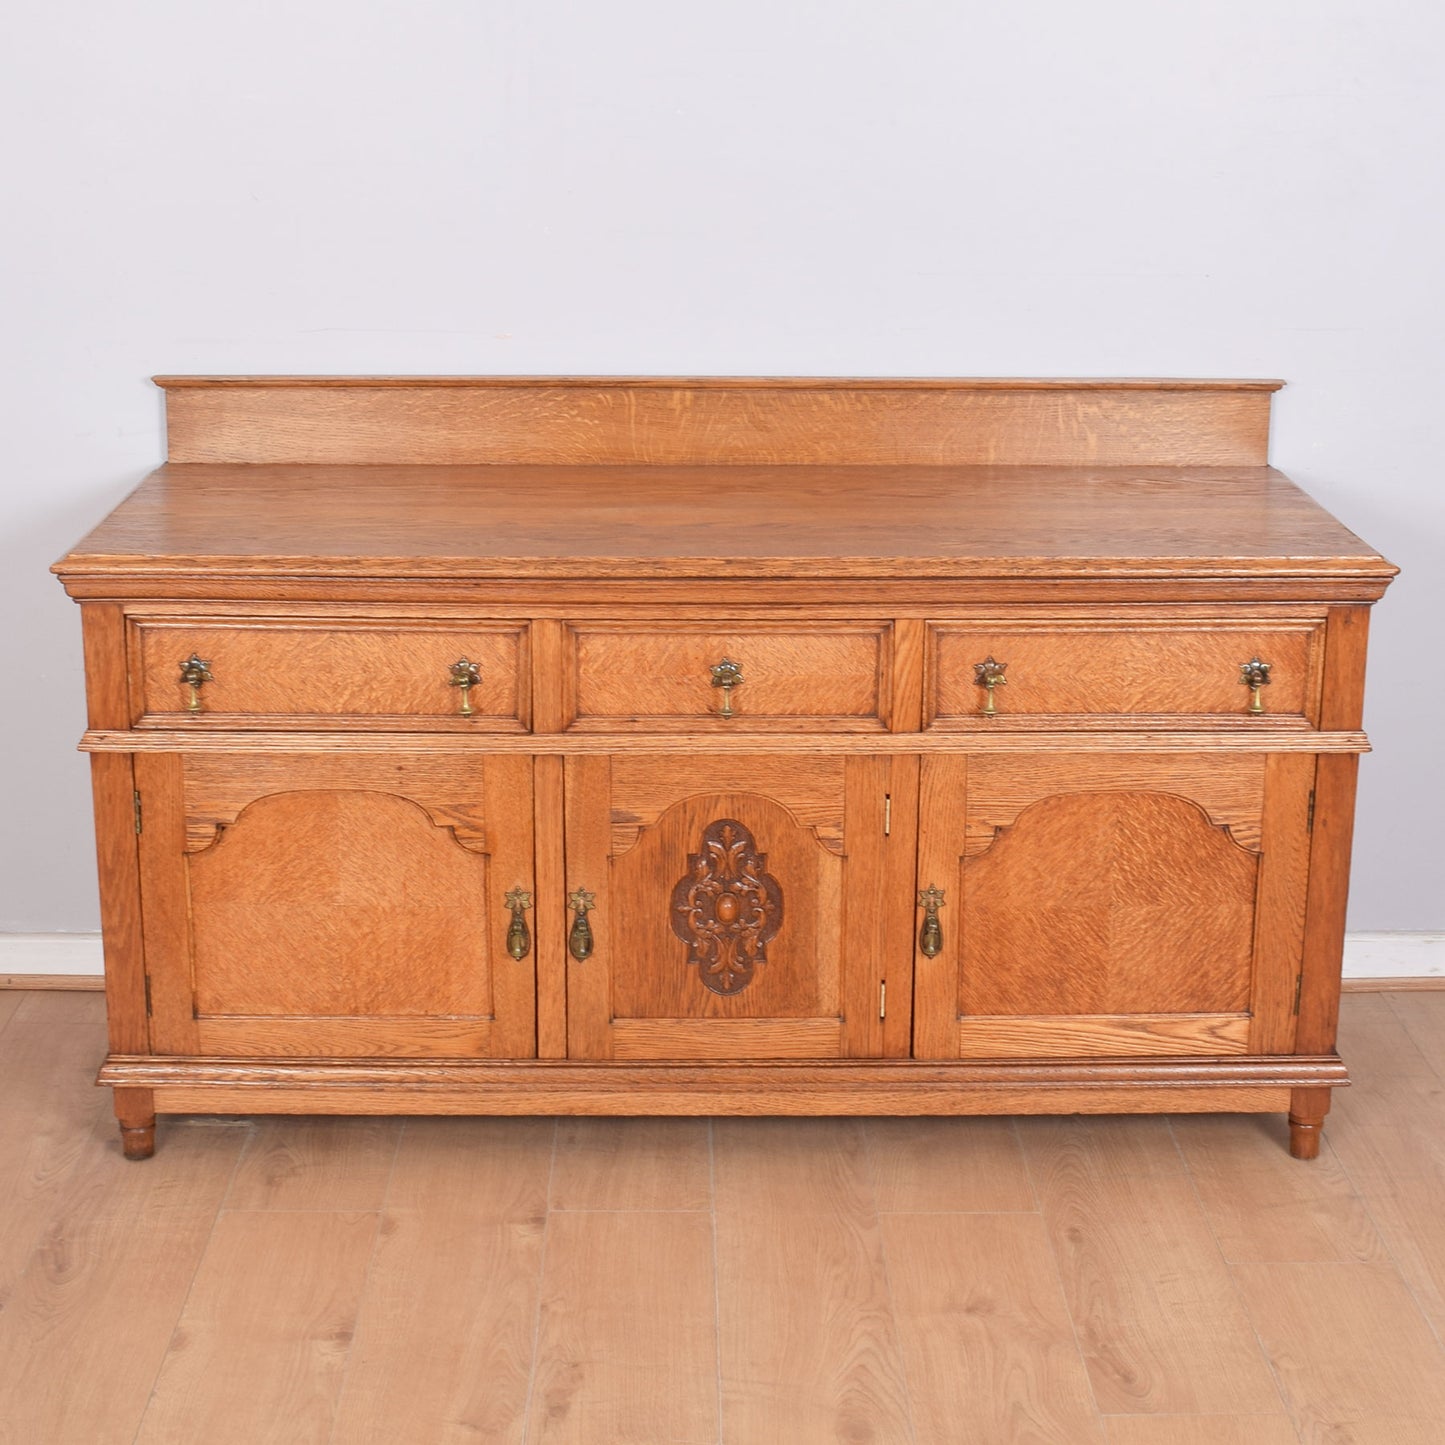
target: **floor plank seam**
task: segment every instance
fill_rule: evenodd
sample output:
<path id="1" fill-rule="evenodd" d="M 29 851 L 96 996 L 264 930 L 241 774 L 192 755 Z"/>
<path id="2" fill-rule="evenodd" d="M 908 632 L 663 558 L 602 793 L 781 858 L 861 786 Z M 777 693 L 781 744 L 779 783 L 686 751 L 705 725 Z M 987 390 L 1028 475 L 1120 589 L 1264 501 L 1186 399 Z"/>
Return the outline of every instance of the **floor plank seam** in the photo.
<path id="1" fill-rule="evenodd" d="M 531 1440 L 530 1426 L 539 1360 L 539 1349 L 544 1295 L 543 1291 L 547 1258 L 547 1249 L 551 1226 L 553 1184 L 556 1168 L 560 1119 L 554 1118 L 553 1123 L 543 1224 L 536 1279 L 533 1337 L 527 1389 L 523 1412 L 521 1439 L 525 1445 Z"/>
<path id="2" fill-rule="evenodd" d="M 389 1207 L 401 1145 L 408 1121 L 403 1117 L 394 1132 L 393 1145 L 385 1183 L 381 1191 L 372 1243 L 357 1298 L 356 1314 L 336 1390 L 331 1403 L 331 1422 L 327 1437 L 328 1445 L 334 1445 L 336 1427 L 348 1383 L 366 1306 L 373 1268 L 381 1248 L 383 1236 L 382 1224 Z"/>
<path id="3" fill-rule="evenodd" d="M 1229 1280 L 1243 1317 L 1248 1323 L 1257 1348 L 1274 1384 L 1280 1404 L 1280 1415 L 1289 1422 L 1298 1440 L 1304 1441 L 1301 1422 L 1296 1418 L 1274 1357 L 1265 1344 L 1234 1269 L 1234 1263 L 1225 1253 L 1213 1220 L 1205 1205 L 1187 1155 L 1180 1144 L 1174 1125 L 1174 1116 L 1164 1116 L 1168 1134 L 1202 1218 Z"/>
<path id="4" fill-rule="evenodd" d="M 1402 1013 L 1395 996 L 1387 996 L 1385 1001 L 1387 1006 L 1395 1017 L 1402 1030 L 1430 1069 L 1441 1083 L 1445 1083 L 1445 1052 L 1442 1052 L 1438 1062 L 1416 1037 L 1410 1025 L 1410 1020 Z"/>
<path id="5" fill-rule="evenodd" d="M 724 1445 L 723 1376 L 721 1320 L 721 1286 L 718 1241 L 718 1220 L 716 1186 L 715 1119 L 709 1116 L 707 1123 L 709 1195 L 714 1287 L 714 1325 L 717 1433 L 717 1445 Z"/>
<path id="6" fill-rule="evenodd" d="M 160 1376 L 175 1341 L 177 1331 L 188 1307 L 202 1265 L 213 1243 L 224 1200 L 229 1196 L 243 1157 L 253 1135 L 248 1135 L 236 1152 L 226 1183 L 226 1188 L 222 1191 L 204 1243 L 197 1252 L 190 1280 L 180 1301 L 171 1330 L 159 1355 L 153 1377 L 131 1439 L 131 1445 L 137 1445 L 144 1427 L 144 1422 L 153 1404 Z M 147 1161 L 137 1161 L 132 1167 L 148 1168 Z"/>
<path id="7" fill-rule="evenodd" d="M 1402 1267 L 1386 1232 L 1381 1228 L 1371 1204 L 1369 1192 L 1359 1186 L 1344 1159 L 1334 1149 L 1327 1136 L 1321 1143 L 1329 1151 L 1350 1186 L 1351 1191 L 1360 1204 L 1388 1263 L 1402 1283 L 1411 1301 L 1422 1318 L 1441 1352 L 1445 1357 L 1445 1335 L 1421 1299 L 1409 1275 Z"/>
<path id="8" fill-rule="evenodd" d="M 869 1120 L 864 1120 L 862 1127 L 863 1137 L 868 1166 L 868 1174 L 873 1196 L 874 1219 L 878 1237 L 879 1255 L 882 1265 L 883 1285 L 888 1304 L 893 1345 L 896 1352 L 903 1389 L 911 1445 L 918 1445 L 917 1421 L 913 1398 L 913 1386 L 909 1379 L 898 1315 L 898 1310 L 892 1285 L 888 1256 L 886 1235 L 881 1226 L 883 1213 L 878 1206 L 878 1189 L 877 1166 L 872 1131 Z M 903 1211 L 888 1211 L 895 1214 Z"/>

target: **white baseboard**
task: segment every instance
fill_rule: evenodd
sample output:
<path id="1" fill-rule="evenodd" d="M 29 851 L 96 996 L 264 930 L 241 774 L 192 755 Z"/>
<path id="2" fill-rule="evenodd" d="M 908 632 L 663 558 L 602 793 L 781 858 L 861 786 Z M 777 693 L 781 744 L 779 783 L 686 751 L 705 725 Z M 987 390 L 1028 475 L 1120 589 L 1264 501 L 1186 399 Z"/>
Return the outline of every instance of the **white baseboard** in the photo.
<path id="1" fill-rule="evenodd" d="M 0 975 L 99 976 L 103 973 L 101 938 L 98 933 L 61 933 L 27 934 L 0 934 Z"/>
<path id="2" fill-rule="evenodd" d="M 1343 974 L 1346 979 L 1413 978 L 1445 978 L 1445 932 L 1358 932 L 1345 935 Z"/>
<path id="3" fill-rule="evenodd" d="M 1357 932 L 1346 936 L 1344 955 L 1344 978 L 1357 980 L 1420 978 L 1445 978 L 1445 932 Z M 96 934 L 0 934 L 0 978 L 30 975 L 98 979 L 103 971 L 100 936 Z"/>

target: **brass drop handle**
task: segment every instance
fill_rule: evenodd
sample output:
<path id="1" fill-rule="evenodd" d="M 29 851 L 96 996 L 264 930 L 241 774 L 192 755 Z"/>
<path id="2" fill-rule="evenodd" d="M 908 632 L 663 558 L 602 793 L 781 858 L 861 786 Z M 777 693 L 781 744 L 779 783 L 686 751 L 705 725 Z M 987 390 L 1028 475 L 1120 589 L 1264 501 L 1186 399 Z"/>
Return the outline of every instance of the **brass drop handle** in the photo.
<path id="1" fill-rule="evenodd" d="M 195 713 L 202 711 L 202 704 L 200 690 L 203 685 L 214 680 L 209 661 L 201 659 L 194 651 L 191 656 L 180 663 L 180 682 L 191 690 L 186 710 Z"/>
<path id="2" fill-rule="evenodd" d="M 451 666 L 449 684 L 461 690 L 460 716 L 472 716 L 475 711 L 470 700 L 470 692 L 472 688 L 480 685 L 481 677 L 479 665 L 463 657 Z"/>
<path id="3" fill-rule="evenodd" d="M 1240 665 L 1240 683 L 1250 688 L 1251 696 L 1248 712 L 1253 715 L 1259 715 L 1265 712 L 1261 692 L 1261 688 L 1271 683 L 1271 664 L 1260 660 L 1257 655 L 1250 661 Z"/>
<path id="4" fill-rule="evenodd" d="M 981 711 L 983 716 L 996 717 L 995 690 L 998 686 L 1006 685 L 1007 679 L 1005 675 L 1008 664 L 998 662 L 990 655 L 985 661 L 974 664 L 975 680 L 976 685 L 986 690 L 986 701 Z"/>
<path id="5" fill-rule="evenodd" d="M 919 951 L 926 957 L 931 958 L 937 956 L 943 948 L 943 937 L 937 911 L 945 904 L 945 892 L 931 884 L 926 888 L 919 891 L 918 906 L 924 910 L 924 917 L 920 930 L 918 942 Z"/>
<path id="6" fill-rule="evenodd" d="M 568 894 L 567 904 L 574 914 L 568 937 L 568 948 L 571 955 L 577 961 L 585 961 L 591 956 L 594 946 L 594 937 L 587 915 L 595 906 L 595 895 L 586 889 L 579 888 Z"/>
<path id="7" fill-rule="evenodd" d="M 508 891 L 505 895 L 504 904 L 510 911 L 511 916 L 506 938 L 507 951 L 513 959 L 521 961 L 531 950 L 531 935 L 524 915 L 532 906 L 532 894 L 519 886 Z"/>
<path id="8" fill-rule="evenodd" d="M 733 688 L 742 685 L 744 679 L 740 665 L 725 657 L 721 661 L 711 666 L 711 685 L 722 690 L 723 700 L 719 715 L 724 718 L 730 718 L 734 716 L 731 697 Z"/>

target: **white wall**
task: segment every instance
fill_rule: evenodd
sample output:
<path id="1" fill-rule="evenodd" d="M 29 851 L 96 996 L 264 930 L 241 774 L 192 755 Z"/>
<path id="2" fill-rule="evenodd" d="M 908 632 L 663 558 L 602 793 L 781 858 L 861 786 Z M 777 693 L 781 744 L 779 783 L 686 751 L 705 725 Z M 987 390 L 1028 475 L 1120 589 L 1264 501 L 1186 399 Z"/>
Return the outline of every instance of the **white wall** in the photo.
<path id="1" fill-rule="evenodd" d="M 1441 851 L 1445 510 L 1436 457 L 1442 442 L 1442 137 L 1445 18 L 1423 0 L 1218 0 L 1188 5 L 1146 0 L 766 0 L 551 3 L 547 0 L 52 0 L 9 10 L 0 73 L 0 131 L 6 138 L 0 352 L 4 789 L 0 804 L 0 931 L 84 930 L 95 926 L 86 767 L 72 746 L 84 723 L 76 611 L 44 568 L 161 456 L 159 397 L 144 378 L 167 372 L 556 372 L 1280 376 L 1274 459 L 1407 570 L 1377 614 L 1368 723 L 1379 751 L 1364 762 L 1352 928 L 1445 929 Z"/>

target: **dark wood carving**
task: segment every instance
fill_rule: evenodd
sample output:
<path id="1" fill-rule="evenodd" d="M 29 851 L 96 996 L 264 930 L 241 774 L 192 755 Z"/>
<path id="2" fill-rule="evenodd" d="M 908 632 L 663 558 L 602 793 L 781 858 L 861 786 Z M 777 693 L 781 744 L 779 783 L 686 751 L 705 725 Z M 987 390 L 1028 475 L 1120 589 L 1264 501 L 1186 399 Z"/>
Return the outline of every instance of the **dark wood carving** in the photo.
<path id="1" fill-rule="evenodd" d="M 759 853 L 751 831 L 736 819 L 719 819 L 704 828 L 701 852 L 688 857 L 689 874 L 677 883 L 671 897 L 671 922 L 674 933 L 688 946 L 688 963 L 697 965 L 704 986 L 721 995 L 737 994 L 750 983 L 759 964 L 766 962 L 766 946 L 778 933 L 784 915 L 781 885 L 766 872 L 767 856 Z"/>

